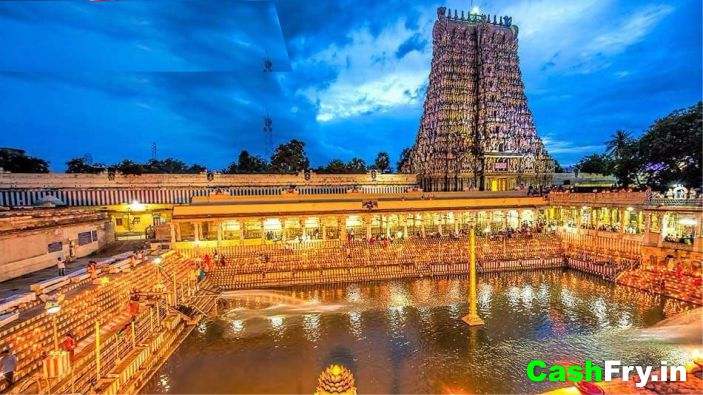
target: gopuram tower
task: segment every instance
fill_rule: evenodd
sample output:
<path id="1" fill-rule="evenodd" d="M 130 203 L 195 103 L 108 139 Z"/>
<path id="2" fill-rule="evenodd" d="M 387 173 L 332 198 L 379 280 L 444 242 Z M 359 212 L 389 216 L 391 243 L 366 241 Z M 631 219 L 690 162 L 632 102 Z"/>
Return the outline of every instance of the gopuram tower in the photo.
<path id="1" fill-rule="evenodd" d="M 512 18 L 465 13 L 440 7 L 437 11 L 438 16 L 433 29 L 433 54 L 428 87 L 418 134 L 404 171 L 418 173 L 422 188 L 428 191 L 449 191 L 473 189 L 494 190 L 510 190 L 520 186 L 547 184 L 555 167 L 536 132 L 532 115 L 527 104 L 518 58 L 518 27 L 512 24 Z"/>

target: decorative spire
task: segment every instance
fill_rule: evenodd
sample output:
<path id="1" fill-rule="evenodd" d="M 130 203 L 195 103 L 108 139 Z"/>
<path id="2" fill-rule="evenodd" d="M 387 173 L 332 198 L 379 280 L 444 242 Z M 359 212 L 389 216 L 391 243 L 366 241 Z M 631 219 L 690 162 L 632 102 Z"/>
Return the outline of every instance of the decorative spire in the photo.
<path id="1" fill-rule="evenodd" d="M 321 373 L 318 379 L 318 384 L 316 390 L 315 395 L 356 395 L 355 381 L 352 373 L 348 369 L 341 365 L 336 364 L 332 364 Z"/>

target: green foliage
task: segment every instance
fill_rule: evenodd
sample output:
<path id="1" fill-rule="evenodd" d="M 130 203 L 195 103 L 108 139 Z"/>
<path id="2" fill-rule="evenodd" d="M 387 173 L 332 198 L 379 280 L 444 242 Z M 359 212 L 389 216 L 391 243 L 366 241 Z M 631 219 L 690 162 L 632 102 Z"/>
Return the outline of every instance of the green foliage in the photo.
<path id="1" fill-rule="evenodd" d="M 48 162 L 42 159 L 26 155 L 24 150 L 9 148 L 0 148 L 0 167 L 5 171 L 16 173 L 49 173 Z"/>
<path id="2" fill-rule="evenodd" d="M 361 174 L 366 173 L 368 169 L 364 160 L 356 157 L 350 160 L 346 165 L 348 175 L 349 174 Z"/>
<path id="3" fill-rule="evenodd" d="M 639 140 L 639 149 L 643 165 L 641 171 L 645 177 L 647 184 L 658 189 L 665 189 L 673 183 L 679 183 L 687 186 L 699 188 L 703 184 L 702 175 L 702 149 L 701 145 L 703 141 L 703 103 L 699 102 L 688 108 L 675 111 L 663 118 L 655 121 Z"/>
<path id="4" fill-rule="evenodd" d="M 275 151 L 271 158 L 271 172 L 287 174 L 296 173 L 309 169 L 309 161 L 304 150 L 305 144 L 301 140 L 293 139 L 287 143 L 279 145 Z"/>
<path id="5" fill-rule="evenodd" d="M 231 163 L 224 173 L 233 174 L 242 174 L 265 173 L 269 170 L 269 165 L 261 158 L 255 155 L 251 155 L 248 151 L 242 150 L 240 153 L 237 161 Z"/>
<path id="6" fill-rule="evenodd" d="M 575 167 L 579 172 L 586 173 L 596 173 L 598 174 L 611 175 L 612 163 L 607 155 L 603 154 L 593 154 L 581 159 Z"/>
<path id="7" fill-rule="evenodd" d="M 96 163 L 96 164 L 91 163 L 87 156 L 84 156 L 71 159 L 66 162 L 66 173 L 77 173 L 98 174 L 106 170 L 106 168 L 104 165 Z"/>
<path id="8" fill-rule="evenodd" d="M 197 164 L 188 165 L 183 161 L 172 158 L 168 158 L 163 160 L 152 159 L 143 164 L 135 162 L 131 160 L 124 160 L 113 166 L 111 168 L 125 175 L 157 174 L 198 174 L 207 171 L 207 168 L 201 165 Z"/>
<path id="9" fill-rule="evenodd" d="M 564 173 L 565 171 L 564 169 L 556 159 L 552 158 L 551 158 L 554 162 L 554 167 L 555 165 L 554 172 L 557 173 Z"/>
<path id="10" fill-rule="evenodd" d="M 123 174 L 128 175 L 140 175 L 144 173 L 144 167 L 143 165 L 127 159 L 126 159 L 113 166 L 113 169 Z"/>
<path id="11" fill-rule="evenodd" d="M 632 138 L 629 132 L 618 129 L 607 143 L 607 153 L 612 164 L 611 170 L 613 175 L 617 178 L 620 185 L 627 186 L 634 184 L 639 184 L 637 176 L 640 168 L 643 164 L 639 152 L 638 140 Z"/>
<path id="12" fill-rule="evenodd" d="M 387 173 L 391 172 L 390 162 L 390 158 L 387 152 L 381 152 L 377 154 L 373 167 L 372 168 L 382 173 Z"/>
<path id="13" fill-rule="evenodd" d="M 576 166 L 581 172 L 595 172 L 614 175 L 622 186 L 637 185 L 642 186 L 646 185 L 656 189 L 662 190 L 675 183 L 698 188 L 703 184 L 702 173 L 702 154 L 701 143 L 703 139 L 703 103 L 699 102 L 689 108 L 677 110 L 662 118 L 655 121 L 639 139 L 632 137 L 627 131 L 617 130 L 606 144 L 607 149 L 604 154 L 594 154 L 582 159 Z"/>
<path id="14" fill-rule="evenodd" d="M 342 161 L 338 159 L 334 159 L 329 162 L 326 166 L 322 166 L 316 169 L 315 168 L 315 172 L 319 174 L 347 174 L 347 169 L 346 164 Z"/>
<path id="15" fill-rule="evenodd" d="M 401 153 L 400 156 L 399 160 L 397 163 L 397 172 L 399 173 L 403 172 L 403 168 L 406 164 L 410 164 L 409 163 L 412 151 L 412 148 L 404 148 Z"/>

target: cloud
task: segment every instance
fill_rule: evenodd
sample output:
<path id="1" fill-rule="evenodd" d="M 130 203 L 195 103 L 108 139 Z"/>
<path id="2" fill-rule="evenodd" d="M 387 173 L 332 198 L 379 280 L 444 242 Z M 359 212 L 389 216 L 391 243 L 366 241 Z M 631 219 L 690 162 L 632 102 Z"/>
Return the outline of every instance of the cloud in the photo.
<path id="1" fill-rule="evenodd" d="M 293 69 L 307 68 L 310 62 L 331 65 L 338 73 L 335 79 L 323 88 L 303 89 L 299 93 L 317 105 L 319 109 L 316 119 L 320 122 L 328 122 L 333 120 L 386 111 L 394 107 L 418 103 L 422 98 L 419 94 L 428 77 L 431 49 L 418 42 L 420 36 L 428 36 L 432 25 L 432 21 L 421 17 L 418 23 L 421 29 L 421 33 L 408 29 L 405 19 L 400 19 L 375 35 L 366 26 L 349 33 L 349 43 L 340 46 L 333 44 L 301 62 L 294 62 Z"/>
<path id="2" fill-rule="evenodd" d="M 395 54 L 396 58 L 401 59 L 407 54 L 412 51 L 416 51 L 421 52 L 426 48 L 428 43 L 427 40 L 423 39 L 421 35 L 417 33 L 413 35 L 401 44 Z"/>
<path id="3" fill-rule="evenodd" d="M 612 30 L 604 32 L 594 38 L 584 51 L 584 55 L 595 54 L 614 55 L 623 51 L 628 47 L 642 40 L 659 21 L 671 13 L 675 9 L 671 6 L 667 5 L 655 5 L 642 8 L 644 9 L 637 10 Z"/>
<path id="4" fill-rule="evenodd" d="M 542 139 L 550 154 L 582 154 L 602 151 L 604 148 L 604 144 L 588 144 L 584 145 L 576 143 L 572 141 L 559 140 L 544 136 Z"/>

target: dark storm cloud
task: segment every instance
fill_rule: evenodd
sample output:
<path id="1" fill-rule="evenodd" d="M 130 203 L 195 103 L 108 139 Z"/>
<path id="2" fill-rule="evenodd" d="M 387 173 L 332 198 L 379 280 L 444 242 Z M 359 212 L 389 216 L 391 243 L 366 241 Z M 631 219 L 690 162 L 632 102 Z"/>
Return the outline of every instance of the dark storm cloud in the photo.
<path id="1" fill-rule="evenodd" d="M 418 34 L 414 34 L 414 35 L 401 44 L 395 54 L 395 56 L 399 59 L 403 57 L 408 53 L 415 50 L 420 51 L 424 50 L 427 46 L 428 42 Z"/>

